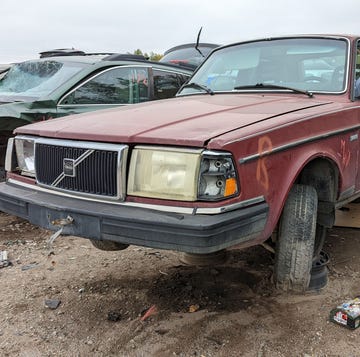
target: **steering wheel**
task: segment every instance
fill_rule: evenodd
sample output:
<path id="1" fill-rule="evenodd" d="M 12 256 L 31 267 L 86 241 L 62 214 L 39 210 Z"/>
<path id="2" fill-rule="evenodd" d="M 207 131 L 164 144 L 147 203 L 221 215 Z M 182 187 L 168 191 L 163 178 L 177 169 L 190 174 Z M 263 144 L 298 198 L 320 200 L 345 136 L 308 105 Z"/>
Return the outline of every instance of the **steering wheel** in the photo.
<path id="1" fill-rule="evenodd" d="M 325 79 L 321 77 L 312 75 L 313 76 L 306 76 L 304 80 L 306 82 L 326 82 L 326 79 Z"/>

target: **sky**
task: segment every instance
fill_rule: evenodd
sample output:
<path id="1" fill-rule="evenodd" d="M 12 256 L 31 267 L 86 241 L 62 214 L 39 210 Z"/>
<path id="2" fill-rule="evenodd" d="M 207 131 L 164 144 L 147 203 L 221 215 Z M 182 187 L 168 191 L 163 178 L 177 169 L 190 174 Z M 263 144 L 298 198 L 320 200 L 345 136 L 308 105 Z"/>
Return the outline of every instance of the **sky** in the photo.
<path id="1" fill-rule="evenodd" d="M 47 0 L 1 0 L 0 7 L 1 14 L 0 29 L 1 36 L 0 63 L 8 63 L 37 58 L 39 52 L 59 48 L 74 48 L 88 52 L 133 53 L 137 48 L 147 53 L 153 52 L 162 54 L 168 49 L 179 44 L 195 42 L 199 31 L 202 26 L 200 41 L 221 44 L 225 44 L 247 40 L 272 36 L 302 34 L 360 34 L 360 22 L 358 12 L 360 0 L 344 0 L 337 2 L 329 0 L 222 0 L 218 1 L 204 0 L 183 0 L 179 1 L 157 0 L 148 1 L 144 0 L 63 0 L 59 2 L 51 2 Z"/>

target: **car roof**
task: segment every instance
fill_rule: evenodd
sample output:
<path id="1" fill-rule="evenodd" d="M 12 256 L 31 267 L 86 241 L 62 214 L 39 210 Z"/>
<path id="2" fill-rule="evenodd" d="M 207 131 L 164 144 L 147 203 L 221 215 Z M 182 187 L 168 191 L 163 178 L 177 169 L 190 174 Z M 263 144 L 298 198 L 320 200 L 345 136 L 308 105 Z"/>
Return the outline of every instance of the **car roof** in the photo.
<path id="1" fill-rule="evenodd" d="M 90 55 L 85 55 L 87 56 L 82 55 L 60 56 L 53 56 L 45 57 L 29 60 L 27 61 L 39 62 L 54 61 L 62 63 L 67 63 L 71 62 L 84 63 L 93 64 L 102 61 L 103 59 L 109 55 L 105 54 L 92 54 Z"/>
<path id="2" fill-rule="evenodd" d="M 165 51 L 164 56 L 174 51 L 181 50 L 179 49 L 194 48 L 196 51 L 196 47 L 200 47 L 213 48 L 219 47 L 221 45 L 210 43 L 197 43 L 199 44 L 193 43 L 186 43 L 188 44 L 183 44 L 176 46 L 173 47 Z"/>
<path id="3" fill-rule="evenodd" d="M 153 61 L 146 60 L 140 61 L 142 60 L 111 60 L 109 61 L 105 59 L 102 62 L 113 66 L 118 65 L 133 65 L 148 66 L 160 68 L 165 68 L 175 70 L 186 73 L 191 74 L 193 73 L 193 70 L 192 70 L 187 67 L 180 64 L 165 63 Z"/>
<path id="4" fill-rule="evenodd" d="M 152 66 L 165 68 L 169 68 L 183 72 L 191 74 L 192 72 L 189 68 L 177 64 L 161 63 L 163 62 L 151 61 L 143 56 L 139 55 L 128 54 L 114 53 L 87 53 L 83 55 L 74 54 L 76 55 L 65 55 L 53 56 L 55 55 L 41 57 L 41 58 L 30 60 L 29 61 L 43 62 L 50 61 L 56 61 L 62 63 L 79 63 L 88 64 L 89 66 L 97 64 L 101 67 L 106 65 L 110 66 L 123 65 L 143 65 Z"/>
<path id="5" fill-rule="evenodd" d="M 261 41 L 266 41 L 277 40 L 285 39 L 308 38 L 313 38 L 336 39 L 346 39 L 351 41 L 352 40 L 358 39 L 360 36 L 351 34 L 292 34 L 294 35 L 276 36 L 268 37 L 256 38 L 230 43 L 217 47 L 216 50 L 240 44 Z"/>

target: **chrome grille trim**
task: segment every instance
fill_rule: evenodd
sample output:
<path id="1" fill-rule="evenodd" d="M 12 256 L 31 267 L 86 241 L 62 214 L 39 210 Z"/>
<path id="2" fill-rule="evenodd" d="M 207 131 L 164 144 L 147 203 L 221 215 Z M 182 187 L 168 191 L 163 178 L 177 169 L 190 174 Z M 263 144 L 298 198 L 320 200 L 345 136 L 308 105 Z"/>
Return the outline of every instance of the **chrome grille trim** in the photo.
<path id="1" fill-rule="evenodd" d="M 102 143 L 86 141 L 78 141 L 42 138 L 35 138 L 35 162 L 36 180 L 38 185 L 44 187 L 64 192 L 69 192 L 73 194 L 91 197 L 96 197 L 109 200 L 117 200 L 124 201 L 126 193 L 126 166 L 128 151 L 128 145 Z M 65 162 L 69 162 L 73 164 L 74 175 L 67 175 L 64 171 Z"/>

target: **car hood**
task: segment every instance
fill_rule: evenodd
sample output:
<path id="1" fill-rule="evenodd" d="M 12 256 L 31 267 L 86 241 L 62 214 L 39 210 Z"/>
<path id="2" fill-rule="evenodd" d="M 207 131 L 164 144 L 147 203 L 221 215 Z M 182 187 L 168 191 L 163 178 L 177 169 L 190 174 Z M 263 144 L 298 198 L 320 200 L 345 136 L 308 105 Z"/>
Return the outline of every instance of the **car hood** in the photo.
<path id="1" fill-rule="evenodd" d="M 13 95 L 9 96 L 10 95 L 4 95 L 0 94 L 0 104 L 10 103 L 25 102 L 32 102 L 37 100 L 38 99 L 37 97 L 33 97 L 17 95 Z"/>
<path id="2" fill-rule="evenodd" d="M 4 103 L 0 105 L 0 131 L 12 131 L 19 126 L 28 124 L 36 121 L 48 119 L 50 115 L 51 108 L 53 107 L 52 114 L 56 113 L 56 103 L 51 100 L 41 100 L 43 101 L 26 102 L 22 102 Z"/>
<path id="3" fill-rule="evenodd" d="M 16 129 L 16 133 L 35 135 L 57 138 L 98 141 L 110 142 L 164 144 L 194 146 L 202 146 L 208 141 L 225 133 L 248 126 L 256 122 L 272 120 L 286 114 L 296 113 L 309 108 L 313 108 L 310 114 L 320 113 L 320 107 L 331 104 L 329 100 L 321 100 L 293 95 L 288 96 L 220 94 L 215 96 L 205 95 L 198 95 L 186 97 L 182 97 L 106 110 L 97 111 L 79 115 L 74 115 L 39 123 L 32 124 Z"/>

